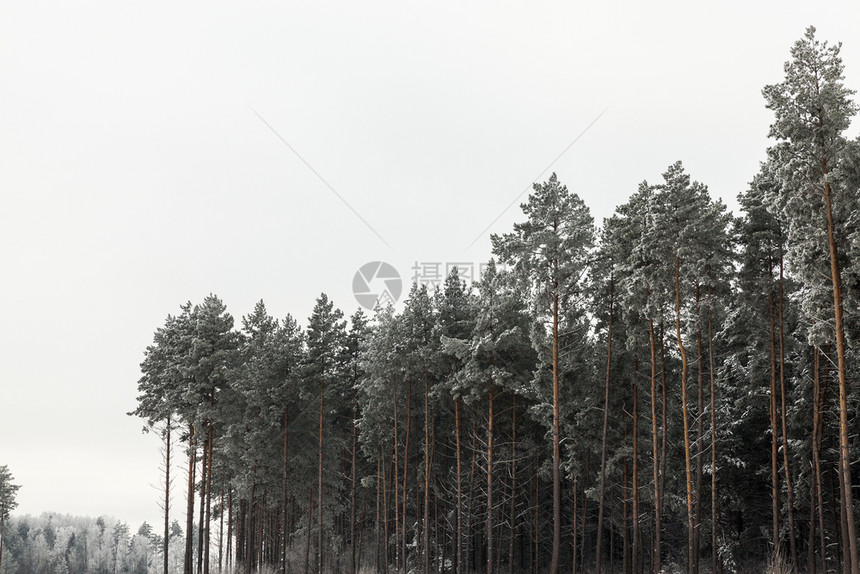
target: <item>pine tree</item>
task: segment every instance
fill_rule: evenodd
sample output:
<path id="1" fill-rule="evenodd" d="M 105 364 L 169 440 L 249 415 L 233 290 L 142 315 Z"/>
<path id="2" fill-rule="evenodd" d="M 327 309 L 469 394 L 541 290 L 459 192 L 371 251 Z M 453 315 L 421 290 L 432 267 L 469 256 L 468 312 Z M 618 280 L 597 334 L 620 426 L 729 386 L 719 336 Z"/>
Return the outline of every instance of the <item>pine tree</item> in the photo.
<path id="1" fill-rule="evenodd" d="M 845 87 L 839 45 L 831 46 L 816 40 L 814 27 L 809 27 L 802 38 L 795 43 L 791 50 L 792 59 L 785 64 L 785 79 L 782 83 L 766 86 L 762 92 L 775 117 L 769 135 L 778 141 L 774 153 L 780 163 L 783 181 L 777 202 L 788 223 L 789 259 L 801 264 L 803 250 L 811 239 L 808 233 L 809 226 L 823 230 L 830 262 L 829 275 L 833 295 L 834 336 L 837 352 L 837 370 L 839 383 L 840 457 L 842 506 L 846 519 L 846 535 L 850 558 L 850 573 L 860 573 L 860 558 L 855 530 L 849 447 L 846 346 L 844 325 L 842 272 L 838 246 L 844 239 L 845 230 L 839 217 L 849 205 L 854 189 L 843 189 L 844 180 L 840 170 L 848 144 L 843 135 L 858 107 L 850 98 L 854 92 Z M 811 236 L 822 239 L 822 233 Z"/>
<path id="2" fill-rule="evenodd" d="M 593 220 L 588 208 L 578 196 L 569 192 L 553 173 L 549 180 L 542 184 L 534 184 L 534 192 L 522 207 L 528 221 L 515 225 L 513 233 L 502 236 L 492 235 L 493 251 L 505 263 L 513 265 L 513 271 L 529 284 L 536 301 L 536 310 L 540 317 L 547 317 L 551 325 L 552 418 L 553 540 L 550 574 L 558 574 L 561 543 L 561 520 L 560 383 L 559 346 L 560 320 L 580 288 L 580 283 L 586 271 L 594 238 Z"/>

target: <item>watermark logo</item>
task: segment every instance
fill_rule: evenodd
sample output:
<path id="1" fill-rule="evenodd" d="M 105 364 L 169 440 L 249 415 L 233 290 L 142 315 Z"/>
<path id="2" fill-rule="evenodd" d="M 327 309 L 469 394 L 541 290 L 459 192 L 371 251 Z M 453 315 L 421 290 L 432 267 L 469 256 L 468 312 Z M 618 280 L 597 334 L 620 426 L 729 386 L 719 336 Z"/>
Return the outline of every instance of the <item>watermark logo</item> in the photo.
<path id="1" fill-rule="evenodd" d="M 402 280 L 396 269 L 388 263 L 381 261 L 372 261 L 361 266 L 355 274 L 353 280 L 353 293 L 359 304 L 366 309 L 373 310 L 377 304 L 384 306 L 388 304 L 395 304 L 402 293 Z"/>

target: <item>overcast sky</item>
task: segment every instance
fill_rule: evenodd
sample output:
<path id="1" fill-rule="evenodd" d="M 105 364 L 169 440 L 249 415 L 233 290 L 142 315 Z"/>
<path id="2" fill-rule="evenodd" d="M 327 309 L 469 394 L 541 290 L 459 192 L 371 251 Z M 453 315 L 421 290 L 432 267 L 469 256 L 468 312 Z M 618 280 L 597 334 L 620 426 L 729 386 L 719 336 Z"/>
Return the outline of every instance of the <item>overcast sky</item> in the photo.
<path id="1" fill-rule="evenodd" d="M 303 323 L 323 290 L 349 315 L 359 306 L 351 292 L 354 272 L 367 261 L 386 260 L 409 282 L 415 263 L 480 263 L 489 259 L 489 233 L 506 233 L 522 216 L 518 207 L 502 211 L 535 181 L 554 172 L 591 207 L 598 222 L 629 196 L 643 179 L 654 181 L 676 159 L 731 207 L 763 159 L 770 116 L 759 93 L 765 84 L 781 81 L 790 46 L 813 23 L 822 39 L 842 41 L 847 85 L 860 89 L 860 7 L 854 2 L 625 3 L 621 2 L 324 2 L 147 2 L 6 2 L 0 12 L 0 454 L 21 486 L 18 513 L 56 512 L 115 516 L 136 526 L 158 520 L 159 441 L 125 413 L 134 409 L 140 361 L 155 329 L 185 301 L 199 302 L 210 292 L 221 296 L 238 322 L 261 297 L 275 316 L 292 314 Z M 175 517 L 181 519 L 182 481 L 177 479 Z"/>

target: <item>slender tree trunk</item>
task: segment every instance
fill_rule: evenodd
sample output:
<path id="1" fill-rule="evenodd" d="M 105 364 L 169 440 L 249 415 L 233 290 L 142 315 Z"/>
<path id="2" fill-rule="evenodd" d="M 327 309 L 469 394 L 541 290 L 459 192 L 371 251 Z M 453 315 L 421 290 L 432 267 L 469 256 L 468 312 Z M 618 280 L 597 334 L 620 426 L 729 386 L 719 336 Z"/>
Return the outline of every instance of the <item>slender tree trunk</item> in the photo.
<path id="1" fill-rule="evenodd" d="M 638 431 L 639 427 L 638 404 L 638 360 L 634 358 L 634 374 L 632 387 L 633 403 L 632 432 L 632 507 L 632 551 L 631 564 L 633 573 L 638 574 L 640 561 L 640 530 L 639 526 L 638 457 Z"/>
<path id="2" fill-rule="evenodd" d="M 400 568 L 399 559 L 399 538 L 400 534 L 399 521 L 399 469 L 398 465 L 399 453 L 398 418 L 397 382 L 396 375 L 393 375 L 393 400 L 394 422 L 394 453 L 393 466 L 394 480 L 393 487 L 394 509 L 394 519 L 395 523 L 394 536 L 395 550 L 394 554 L 395 564 L 395 571 L 399 572 Z M 385 549 L 386 565 L 388 558 L 388 537 L 386 533 Z M 386 509 L 386 521 L 388 518 L 388 514 Z"/>
<path id="3" fill-rule="evenodd" d="M 288 409 L 285 407 L 283 416 L 284 426 L 282 456 L 283 460 L 282 473 L 282 504 L 284 516 L 283 532 L 282 537 L 281 570 L 282 574 L 287 574 L 287 550 L 289 535 L 289 526 L 287 521 L 288 487 Z"/>
<path id="4" fill-rule="evenodd" d="M 375 546 L 376 550 L 375 557 L 375 572 L 379 573 L 381 569 L 380 560 L 380 542 L 381 544 L 380 527 L 381 486 L 382 478 L 381 462 L 385 456 L 381 452 L 380 457 L 377 461 L 377 479 L 376 502 L 375 538 Z"/>
<path id="5" fill-rule="evenodd" d="M 425 368 L 424 377 L 424 398 L 425 420 L 425 456 L 424 513 L 423 538 L 424 562 L 424 574 L 430 574 L 430 570 L 429 561 L 430 557 L 429 538 L 429 507 L 430 485 L 430 456 L 431 448 L 429 426 L 430 419 L 429 402 L 429 374 Z"/>
<path id="6" fill-rule="evenodd" d="M 602 435 L 601 446 L 601 464 L 599 494 L 599 503 L 595 560 L 595 570 L 597 574 L 601 574 L 602 542 L 605 495 L 606 467 L 607 439 L 609 415 L 610 389 L 610 378 L 612 354 L 612 334 L 614 314 L 614 275 L 610 275 L 610 287 L 609 318 L 607 336 L 607 358 L 605 376 Z M 652 374 L 653 372 L 653 329 L 652 331 Z M 657 419 L 652 416 L 654 422 Z"/>
<path id="7" fill-rule="evenodd" d="M 696 362 L 697 370 L 697 392 L 696 431 L 696 476 L 695 480 L 694 539 L 693 547 L 694 559 L 694 573 L 698 574 L 699 570 L 701 520 L 701 508 L 703 477 L 704 431 L 704 372 L 703 363 L 704 355 L 702 337 L 700 299 L 700 286 L 696 285 L 696 321 L 697 325 L 696 332 L 697 356 Z"/>
<path id="8" fill-rule="evenodd" d="M 454 570 L 454 574 L 462 574 L 462 478 L 461 455 L 461 399 L 458 395 L 455 401 L 455 420 L 456 442 L 456 515 L 455 538 L 455 548 L 454 557 L 455 561 Z"/>
<path id="9" fill-rule="evenodd" d="M 652 574 L 659 574 L 661 570 L 662 520 L 660 497 L 659 465 L 657 420 L 657 394 L 656 385 L 657 377 L 656 370 L 657 366 L 656 359 L 655 336 L 653 319 L 649 317 L 649 332 L 651 375 L 650 379 L 651 401 L 652 464 L 654 499 L 654 558 L 652 562 Z"/>
<path id="10" fill-rule="evenodd" d="M 477 450 L 476 446 L 477 436 L 474 419 L 475 419 L 473 410 L 471 434 L 472 440 L 469 488 L 469 498 L 467 514 L 467 531 L 466 535 L 467 549 L 467 560 L 472 570 L 476 569 L 475 559 L 476 551 L 473 547 L 473 537 L 474 497 L 475 499 L 474 491 L 476 468 L 476 456 Z"/>
<path id="11" fill-rule="evenodd" d="M 325 387 L 324 374 L 320 379 L 319 425 L 319 441 L 318 454 L 319 458 L 318 471 L 317 498 L 318 540 L 317 557 L 318 555 L 317 570 L 317 574 L 323 574 L 324 562 L 323 539 L 323 442 L 324 436 L 323 432 L 324 414 L 324 393 Z"/>
<path id="12" fill-rule="evenodd" d="M 350 574 L 356 574 L 357 570 L 356 555 L 356 542 L 355 538 L 356 524 L 356 494 L 357 472 L 357 419 L 358 415 L 357 398 L 357 386 L 354 380 L 353 397 L 353 413 L 352 436 L 351 478 L 350 503 L 350 548 L 351 552 L 350 569 Z"/>
<path id="13" fill-rule="evenodd" d="M 211 515 L 211 492 L 213 449 L 213 432 L 211 420 L 208 426 L 208 461 L 205 486 L 206 496 L 205 531 L 203 549 L 203 570 L 204 574 L 209 574 L 210 556 Z"/>
<path id="14" fill-rule="evenodd" d="M 510 510 L 509 521 L 510 519 L 510 533 L 508 559 L 509 559 L 509 574 L 514 574 L 514 548 L 516 535 L 517 523 L 516 505 L 517 497 L 517 403 L 516 399 L 517 395 L 514 392 L 512 402 L 512 438 L 511 461 L 511 487 Z"/>
<path id="15" fill-rule="evenodd" d="M 778 332 L 779 342 L 779 367 L 781 410 L 781 430 L 784 474 L 787 488 L 787 515 L 788 519 L 790 548 L 792 564 L 799 568 L 793 509 L 794 497 L 793 484 L 790 471 L 787 434 L 786 409 L 785 368 L 783 307 L 784 298 L 783 277 L 784 270 L 782 250 L 780 253 L 780 259 L 779 263 L 780 269 L 778 305 L 778 314 L 779 328 Z"/>
<path id="16" fill-rule="evenodd" d="M 666 369 L 664 325 L 661 318 L 660 327 L 660 334 L 659 341 L 660 345 L 661 367 L 661 440 L 660 463 L 659 493 L 657 503 L 660 507 L 661 519 L 661 528 L 664 504 L 665 482 L 667 468 L 668 416 L 667 383 Z"/>
<path id="17" fill-rule="evenodd" d="M 232 572 L 233 564 L 233 509 L 232 486 L 228 486 L 228 504 L 227 537 L 226 562 L 227 569 Z"/>
<path id="18" fill-rule="evenodd" d="M 583 505 L 582 518 L 581 537 L 582 541 L 580 554 L 581 558 L 581 566 L 584 572 L 585 566 L 585 559 L 586 543 L 585 539 L 588 503 L 588 497 L 586 494 L 590 486 L 589 482 L 590 472 L 590 465 L 591 453 L 589 450 L 586 456 L 586 464 L 583 491 Z M 576 516 L 574 512 L 574 521 Z"/>
<path id="19" fill-rule="evenodd" d="M 680 307 L 680 258 L 676 256 L 675 267 L 675 321 L 677 342 L 682 361 L 681 381 L 682 393 L 682 407 L 685 462 L 686 494 L 688 533 L 688 573 L 693 574 L 695 566 L 694 562 L 695 558 L 694 547 L 694 513 L 693 502 L 691 450 L 687 390 L 687 378 L 688 360 L 681 333 Z"/>
<path id="20" fill-rule="evenodd" d="M 307 515 L 308 520 L 307 523 L 306 541 L 305 554 L 305 561 L 304 570 L 305 574 L 309 574 L 310 570 L 310 553 L 312 525 L 313 503 L 313 486 L 309 486 L 308 508 Z"/>
<path id="21" fill-rule="evenodd" d="M 553 411 L 552 430 L 553 452 L 552 470 L 553 474 L 553 541 L 551 562 L 549 574 L 559 574 L 559 567 L 561 536 L 560 444 L 560 405 L 559 372 L 559 286 L 556 281 L 553 286 L 553 348 L 552 352 L 553 370 Z"/>
<path id="22" fill-rule="evenodd" d="M 185 558 L 184 559 L 184 574 L 192 574 L 193 570 L 193 535 L 195 474 L 196 458 L 196 445 L 194 441 L 194 426 L 192 422 L 189 425 L 189 457 L 186 524 Z"/>
<path id="23" fill-rule="evenodd" d="M 207 434 L 207 438 L 203 443 L 203 455 L 201 473 L 200 493 L 197 541 L 197 557 L 196 570 L 198 574 L 202 574 L 203 568 L 203 550 L 204 544 L 206 497 L 206 480 L 209 463 L 208 455 L 209 451 L 208 435 L 209 436 L 208 428 L 210 424 L 208 420 L 206 423 Z"/>
<path id="24" fill-rule="evenodd" d="M 711 450 L 711 519 L 712 525 L 711 532 L 712 554 L 712 574 L 718 574 L 723 570 L 719 555 L 717 543 L 718 513 L 717 466 L 716 415 L 715 386 L 715 371 L 712 324 L 712 315 L 713 303 L 710 281 L 708 287 L 708 344 L 710 391 L 710 428 Z"/>
<path id="25" fill-rule="evenodd" d="M 491 376 L 489 383 L 488 420 L 487 441 L 487 502 L 486 535 L 487 551 L 486 570 L 487 574 L 493 574 L 494 558 L 493 537 L 493 455 L 494 395 L 494 384 Z"/>
<path id="26" fill-rule="evenodd" d="M 822 571 L 826 571 L 826 546 L 824 522 L 824 511 L 820 459 L 822 430 L 822 412 L 823 396 L 820 369 L 820 349 L 816 346 L 813 351 L 813 361 L 814 365 L 813 382 L 813 441 L 814 491 L 816 498 L 817 506 L 820 554 Z"/>
<path id="27" fill-rule="evenodd" d="M 577 531 L 578 524 L 577 520 L 578 502 L 578 478 L 574 478 L 573 485 L 573 509 L 572 532 L 572 548 L 571 571 L 572 574 L 577 574 L 577 564 L 578 548 Z"/>
<path id="28" fill-rule="evenodd" d="M 626 574 L 631 573 L 630 564 L 630 553 L 629 530 L 628 522 L 629 518 L 628 491 L 629 461 L 625 459 L 623 473 L 622 496 L 622 508 L 623 540 L 622 549 L 623 547 L 622 571 Z"/>
<path id="29" fill-rule="evenodd" d="M 778 469 L 778 448 L 777 441 L 778 433 L 777 422 L 776 375 L 775 323 L 773 293 L 769 294 L 770 320 L 771 371 L 770 394 L 771 454 L 772 521 L 774 554 L 780 554 L 780 508 L 779 495 L 780 491 Z"/>
<path id="30" fill-rule="evenodd" d="M 406 436 L 405 436 L 403 469 L 402 484 L 402 510 L 401 531 L 402 535 L 401 542 L 401 555 L 400 564 L 403 572 L 407 572 L 407 527 L 408 469 L 411 428 L 412 417 L 411 413 L 412 401 L 412 381 L 411 377 L 407 379 L 407 395 L 406 399 L 407 405 Z M 416 504 L 416 516 L 418 506 Z"/>
<path id="31" fill-rule="evenodd" d="M 824 192 L 827 221 L 828 238 L 832 284 L 833 288 L 835 325 L 837 349 L 837 359 L 839 383 L 840 450 L 841 470 L 843 474 L 842 486 L 843 504 L 845 509 L 850 559 L 850 574 L 860 574 L 860 557 L 855 529 L 850 462 L 850 447 L 848 425 L 848 397 L 847 380 L 846 347 L 844 330 L 841 273 L 838 258 L 837 246 L 832 206 L 832 195 L 830 182 L 825 180 Z M 828 174 L 827 161 L 823 160 L 823 173 Z"/>
<path id="32" fill-rule="evenodd" d="M 219 529 L 218 552 L 218 568 L 219 574 L 223 571 L 223 538 L 224 516 L 225 505 L 224 504 L 224 493 L 223 482 L 220 493 L 220 518 Z"/>
<path id="33" fill-rule="evenodd" d="M 167 418 L 165 442 L 166 449 L 165 462 L 165 482 L 164 505 L 164 528 L 163 551 L 163 574 L 168 574 L 169 526 L 170 490 L 170 474 L 171 452 L 171 427 L 172 423 L 170 414 Z M 0 546 L 0 559 L 2 559 L 2 546 Z M 2 527 L 0 527 L 0 537 L 2 537 Z"/>

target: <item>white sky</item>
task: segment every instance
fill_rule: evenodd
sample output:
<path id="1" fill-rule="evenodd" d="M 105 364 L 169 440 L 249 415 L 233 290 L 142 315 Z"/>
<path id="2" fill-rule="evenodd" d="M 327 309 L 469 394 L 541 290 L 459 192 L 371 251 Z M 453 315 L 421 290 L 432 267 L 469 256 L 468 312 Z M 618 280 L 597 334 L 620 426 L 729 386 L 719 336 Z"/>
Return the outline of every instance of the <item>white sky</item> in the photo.
<path id="1" fill-rule="evenodd" d="M 470 248 L 469 244 L 600 112 L 607 111 L 553 167 L 564 184 L 582 196 L 600 222 L 644 180 L 657 181 L 667 165 L 681 158 L 689 172 L 732 206 L 763 158 L 770 115 L 759 92 L 765 83 L 780 82 L 791 44 L 813 23 L 822 39 L 842 41 L 848 86 L 860 88 L 859 6 L 854 2 L 625 3 L 513 2 L 356 3 L 147 2 L 6 2 L 0 12 L 0 458 L 21 485 L 18 513 L 58 512 L 117 516 L 136 528 L 144 519 L 157 523 L 159 440 L 139 432 L 143 423 L 124 414 L 134 408 L 140 360 L 154 330 L 183 302 L 218 293 L 238 321 L 261 297 L 276 317 L 291 313 L 304 323 L 318 294 L 325 290 L 348 315 L 358 307 L 351 290 L 354 271 L 368 260 L 388 260 L 409 280 L 414 262 L 483 262 L 489 257 L 489 232 L 505 233 L 523 216 L 515 206 Z M 393 247 L 389 250 L 252 111 L 256 110 Z M 181 518 L 182 478 L 175 483 L 176 518 Z"/>

